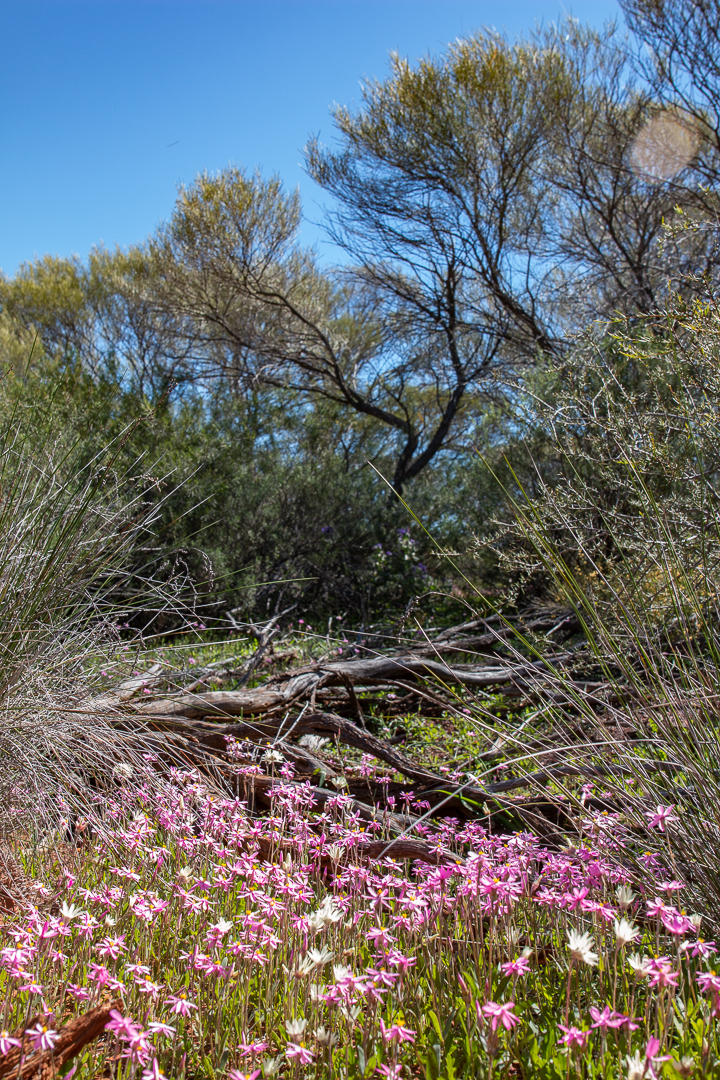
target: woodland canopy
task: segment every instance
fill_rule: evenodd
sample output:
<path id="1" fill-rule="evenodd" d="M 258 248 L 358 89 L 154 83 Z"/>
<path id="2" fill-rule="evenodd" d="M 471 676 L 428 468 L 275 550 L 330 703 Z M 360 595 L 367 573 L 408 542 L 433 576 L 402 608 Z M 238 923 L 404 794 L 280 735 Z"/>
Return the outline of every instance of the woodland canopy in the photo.
<path id="1" fill-rule="evenodd" d="M 281 180 L 234 166 L 180 188 L 171 216 L 145 242 L 127 250 L 95 249 L 85 261 L 46 256 L 0 282 L 0 338 L 8 367 L 0 395 L 8 413 L 40 400 L 62 417 L 68 440 L 85 441 L 88 460 L 97 450 L 88 415 L 103 416 L 103 431 L 118 434 L 123 465 L 156 478 L 160 525 L 152 544 L 187 563 L 204 593 L 208 621 L 230 610 L 250 619 L 290 608 L 315 620 L 338 615 L 362 625 L 398 617 L 412 597 L 430 592 L 463 594 L 462 568 L 488 593 L 513 586 L 513 602 L 543 592 L 538 575 L 508 569 L 506 534 L 467 553 L 474 535 L 487 538 L 515 500 L 550 490 L 568 466 L 556 449 L 553 418 L 585 384 L 583 360 L 593 349 L 626 392 L 638 392 L 641 366 L 628 361 L 631 340 L 666 340 L 655 316 L 668 307 L 712 302 L 718 266 L 717 197 L 720 174 L 720 14 L 716 3 L 623 0 L 628 29 L 593 30 L 570 20 L 514 41 L 483 30 L 414 65 L 395 55 L 387 79 L 366 84 L 358 109 L 336 108 L 331 144 L 308 140 L 305 167 L 325 199 L 327 231 L 337 251 L 334 264 L 301 243 L 302 206 Z M 602 455 L 584 454 L 585 477 Z M 452 570 L 437 551 L 457 551 Z M 400 495 L 428 532 L 412 520 Z"/>

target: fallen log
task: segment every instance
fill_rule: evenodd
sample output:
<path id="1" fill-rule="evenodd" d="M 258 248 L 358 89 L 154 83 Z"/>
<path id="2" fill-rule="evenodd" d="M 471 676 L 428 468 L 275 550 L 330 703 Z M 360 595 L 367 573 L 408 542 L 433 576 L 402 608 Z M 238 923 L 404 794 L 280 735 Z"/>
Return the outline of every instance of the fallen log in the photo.
<path id="1" fill-rule="evenodd" d="M 57 1040 L 52 1050 L 41 1052 L 33 1050 L 30 1037 L 26 1033 L 28 1028 L 42 1022 L 43 1017 L 35 1017 L 15 1036 L 21 1039 L 21 1045 L 13 1048 L 0 1058 L 0 1077 L 12 1077 L 18 1080 L 53 1080 L 61 1069 L 87 1045 L 101 1035 L 110 1019 L 110 1010 L 120 1008 L 120 1002 L 116 1001 L 107 1006 L 99 1007 L 69 1021 L 59 1029 Z"/>

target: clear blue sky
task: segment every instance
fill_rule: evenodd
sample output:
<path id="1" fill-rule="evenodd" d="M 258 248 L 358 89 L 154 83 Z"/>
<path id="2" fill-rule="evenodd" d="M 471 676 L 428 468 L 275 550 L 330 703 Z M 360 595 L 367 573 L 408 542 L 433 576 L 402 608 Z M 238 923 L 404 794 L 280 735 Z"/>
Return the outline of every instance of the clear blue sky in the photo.
<path id="1" fill-rule="evenodd" d="M 84 256 L 95 243 L 126 245 L 143 240 L 171 211 L 178 182 L 189 182 L 202 170 L 216 171 L 232 163 L 279 173 L 289 186 L 300 185 L 308 218 L 319 218 L 318 195 L 301 170 L 302 148 L 310 132 L 331 138 L 331 104 L 358 102 L 363 77 L 385 77 L 391 49 L 411 58 L 443 51 L 447 43 L 484 25 L 517 34 L 568 12 L 595 25 L 620 15 L 615 0 L 341 0 L 240 0 L 181 2 L 174 0 L 0 0 L 0 269 L 10 276 L 21 263 L 46 253 Z M 310 223 L 304 237 L 315 242 L 319 234 Z"/>

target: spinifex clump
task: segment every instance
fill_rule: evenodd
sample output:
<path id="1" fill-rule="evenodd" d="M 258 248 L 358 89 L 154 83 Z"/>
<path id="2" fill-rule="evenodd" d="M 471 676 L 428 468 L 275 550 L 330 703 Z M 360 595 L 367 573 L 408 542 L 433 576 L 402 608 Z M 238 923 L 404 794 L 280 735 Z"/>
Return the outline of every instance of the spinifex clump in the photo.
<path id="1" fill-rule="evenodd" d="M 108 670 L 115 673 L 127 669 L 128 640 L 142 638 L 142 630 L 159 610 L 178 606 L 183 594 L 178 581 L 160 581 L 156 563 L 143 553 L 159 511 L 152 478 L 118 470 L 118 441 L 89 452 L 87 435 L 102 432 L 102 415 L 88 418 L 83 440 L 68 438 L 59 419 L 50 417 L 40 406 L 15 413 L 0 394 L 0 862 L 9 862 L 8 849 L 19 836 L 25 844 L 47 843 L 91 810 L 91 793 L 114 783 L 113 770 L 118 764 L 140 776 L 149 770 L 142 756 L 142 740 L 114 728 L 110 711 L 92 699 Z M 127 629 L 132 618 L 139 630 Z"/>

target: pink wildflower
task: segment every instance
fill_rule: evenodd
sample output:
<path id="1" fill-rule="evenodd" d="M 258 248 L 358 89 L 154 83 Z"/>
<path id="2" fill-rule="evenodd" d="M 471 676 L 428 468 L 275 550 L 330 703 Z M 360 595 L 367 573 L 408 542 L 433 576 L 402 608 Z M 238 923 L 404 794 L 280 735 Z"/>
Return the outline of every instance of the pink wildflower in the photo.
<path id="1" fill-rule="evenodd" d="M 26 1030 L 25 1034 L 31 1037 L 34 1048 L 41 1051 L 51 1050 L 59 1037 L 57 1031 L 50 1029 L 46 1026 L 38 1023 L 35 1028 L 31 1028 Z"/>
<path id="2" fill-rule="evenodd" d="M 20 1040 L 11 1036 L 7 1030 L 2 1030 L 0 1033 L 0 1055 L 6 1055 L 11 1048 L 20 1046 Z"/>
<path id="3" fill-rule="evenodd" d="M 248 1043 L 240 1043 L 239 1049 L 241 1057 L 263 1053 L 270 1046 L 269 1041 L 264 1040 Z"/>
<path id="4" fill-rule="evenodd" d="M 387 1029 L 381 1017 L 380 1022 L 380 1028 L 383 1041 L 388 1042 L 393 1041 L 414 1043 L 416 1032 L 400 1025 L 394 1024 Z"/>
<path id="5" fill-rule="evenodd" d="M 308 1064 L 313 1060 L 314 1056 L 313 1052 L 300 1043 L 293 1042 L 288 1044 L 285 1051 L 288 1059 L 297 1059 L 300 1064 Z"/>
<path id="6" fill-rule="evenodd" d="M 149 1068 L 143 1071 L 142 1076 L 142 1080 L 159 1080 L 164 1077 L 165 1074 L 161 1071 L 157 1058 L 154 1058 Z"/>
<path id="7" fill-rule="evenodd" d="M 649 820 L 649 826 L 652 828 L 658 827 L 660 831 L 665 832 L 665 823 L 678 821 L 679 819 L 673 812 L 675 808 L 674 804 L 666 806 L 661 804 L 656 807 L 656 812 L 649 811 L 645 813 Z"/>
<path id="8" fill-rule="evenodd" d="M 593 1006 L 590 1007 L 590 1012 L 593 1022 L 590 1027 L 593 1029 L 599 1029 L 603 1035 L 607 1029 L 617 1029 L 623 1026 L 627 1022 L 629 1022 L 632 1030 L 636 1029 L 638 1025 L 631 1022 L 629 1017 L 610 1009 L 606 1004 L 602 1011 Z"/>
<path id="9" fill-rule="evenodd" d="M 129 1039 L 135 1037 L 141 1029 L 130 1016 L 124 1016 L 117 1010 L 110 1010 L 110 1021 L 105 1025 L 105 1029 L 115 1033 L 118 1038 L 125 1039 Z"/>
<path id="10" fill-rule="evenodd" d="M 148 1025 L 148 1030 L 154 1035 L 163 1035 L 167 1036 L 174 1035 L 176 1030 L 173 1026 L 159 1021 L 151 1021 Z"/>
<path id="11" fill-rule="evenodd" d="M 567 1027 L 563 1025 L 558 1025 L 559 1029 L 564 1032 L 559 1042 L 569 1048 L 576 1047 L 583 1052 L 586 1049 L 589 1036 L 589 1031 L 580 1029 L 572 1025 Z"/>
<path id="12" fill-rule="evenodd" d="M 511 1030 L 519 1021 L 519 1018 L 513 1012 L 515 1005 L 514 1001 L 503 1003 L 496 1003 L 491 1001 L 482 1006 L 482 1013 L 487 1017 L 491 1018 L 491 1028 L 494 1033 L 499 1023 L 507 1030 Z"/>
<path id="13" fill-rule="evenodd" d="M 260 1074 L 260 1070 L 256 1069 L 250 1073 L 242 1072 L 236 1069 L 231 1069 L 228 1073 L 229 1080 L 255 1080 Z"/>
<path id="14" fill-rule="evenodd" d="M 517 976 L 527 974 L 530 964 L 529 957 L 525 956 L 520 956 L 514 960 L 501 964 L 500 969 L 502 973 L 508 976 Z"/>
<path id="15" fill-rule="evenodd" d="M 171 1012 L 184 1017 L 189 1015 L 191 1010 L 199 1008 L 195 1004 L 188 1000 L 185 992 L 178 995 L 170 995 L 168 999 L 165 999 L 165 1004 L 171 1005 Z"/>

